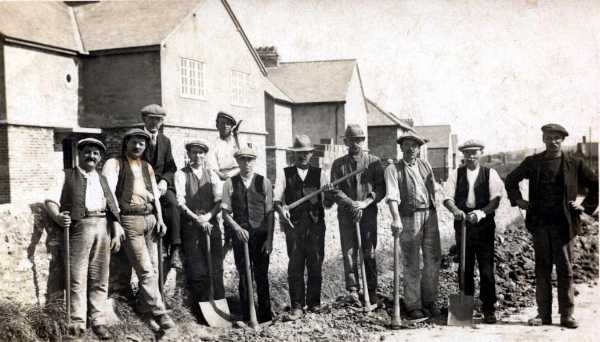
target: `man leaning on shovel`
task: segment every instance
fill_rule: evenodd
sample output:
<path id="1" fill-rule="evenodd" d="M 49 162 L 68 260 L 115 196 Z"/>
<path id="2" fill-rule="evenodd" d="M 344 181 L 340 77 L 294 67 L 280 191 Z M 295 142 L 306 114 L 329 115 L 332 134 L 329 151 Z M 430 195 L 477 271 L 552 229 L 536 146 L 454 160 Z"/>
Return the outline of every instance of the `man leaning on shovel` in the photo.
<path id="1" fill-rule="evenodd" d="M 435 181 L 432 169 L 428 162 L 418 157 L 420 147 L 428 141 L 413 132 L 407 132 L 398 138 L 397 142 L 400 146 L 403 153 L 403 159 L 395 164 L 390 164 L 385 171 L 385 178 L 387 193 L 387 201 L 392 217 L 391 228 L 394 234 L 400 234 L 400 240 L 404 271 L 403 285 L 404 291 L 404 302 L 409 321 L 419 321 L 431 317 L 439 316 L 440 312 L 435 303 L 437 297 L 439 282 L 439 273 L 441 257 L 441 248 L 437 214 L 435 206 Z M 420 261 L 422 251 L 423 269 L 420 269 Z"/>
<path id="2" fill-rule="evenodd" d="M 198 302 L 209 300 L 209 291 L 211 279 L 213 284 L 214 294 L 214 300 L 223 299 L 225 295 L 223 280 L 222 246 L 221 231 L 218 226 L 217 215 L 220 211 L 221 197 L 221 183 L 217 174 L 203 165 L 209 148 L 208 144 L 203 138 L 186 143 L 185 146 L 190 164 L 175 173 L 175 186 L 182 217 L 182 229 L 184 260 L 184 268 L 186 273 L 187 285 L 191 294 L 193 312 L 198 313 Z M 210 249 L 213 274 L 210 275 L 207 254 Z M 206 234 L 210 235 L 210 246 L 207 246 Z"/>
<path id="3" fill-rule="evenodd" d="M 309 164 L 314 151 L 312 143 L 307 135 L 300 135 L 295 138 L 294 145 L 289 150 L 293 151 L 295 161 L 294 165 L 284 169 L 284 174 L 277 176 L 274 194 L 274 202 L 286 235 L 287 250 L 289 259 L 288 268 L 288 278 L 291 306 L 291 311 L 288 317 L 289 321 L 299 319 L 303 314 L 305 304 L 310 312 L 320 311 L 321 299 L 322 267 L 324 255 L 324 240 L 326 228 L 324 218 L 324 207 L 322 195 L 318 195 L 289 211 L 285 206 L 290 204 L 319 189 L 328 183 L 327 175 L 320 169 Z M 308 273 L 306 288 L 304 277 L 305 267 Z"/>
<path id="4" fill-rule="evenodd" d="M 68 240 L 70 252 L 68 258 L 70 265 L 70 300 L 69 334 L 75 337 L 80 337 L 85 334 L 88 311 L 90 316 L 92 329 L 100 339 L 111 339 L 111 334 L 107 327 L 107 322 L 104 310 L 107 304 L 110 253 L 111 247 L 118 250 L 124 234 L 119 223 L 119 212 L 115 199 L 108 186 L 107 180 L 95 170 L 106 148 L 102 142 L 92 137 L 78 141 L 78 166 L 65 170 L 62 190 L 59 201 L 46 200 L 46 205 L 53 220 L 61 227 L 70 229 Z"/>
<path id="5" fill-rule="evenodd" d="M 465 272 L 464 279 L 459 273 L 459 279 L 465 280 L 464 284 L 459 284 L 460 289 L 468 296 L 474 296 L 474 267 L 476 259 L 479 267 L 480 281 L 480 299 L 482 303 L 483 322 L 489 324 L 496 324 L 495 307 L 496 300 L 494 262 L 495 223 L 494 218 L 495 211 L 499 205 L 503 189 L 503 183 L 496 171 L 488 167 L 480 166 L 479 159 L 483 155 L 484 143 L 470 139 L 458 148 L 463 154 L 464 165 L 451 173 L 444 187 L 445 196 L 444 205 L 453 213 L 455 220 L 454 224 L 457 249 L 461 251 L 463 221 L 466 221 L 466 239 Z"/>

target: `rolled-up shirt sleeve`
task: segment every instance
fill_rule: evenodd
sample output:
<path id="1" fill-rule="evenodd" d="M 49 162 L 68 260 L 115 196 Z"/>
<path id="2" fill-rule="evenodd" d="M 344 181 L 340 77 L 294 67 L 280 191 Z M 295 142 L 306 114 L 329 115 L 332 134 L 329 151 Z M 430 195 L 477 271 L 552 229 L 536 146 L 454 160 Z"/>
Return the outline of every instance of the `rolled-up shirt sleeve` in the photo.
<path id="1" fill-rule="evenodd" d="M 450 174 L 445 184 L 444 185 L 443 190 L 444 200 L 450 200 L 454 201 L 454 197 L 455 195 L 456 189 L 457 171 L 455 170 L 450 173 Z"/>
<path id="2" fill-rule="evenodd" d="M 231 198 L 233 191 L 231 177 L 224 182 L 222 190 L 221 204 L 221 208 L 224 210 L 231 211 L 232 209 L 231 202 Z"/>
<path id="3" fill-rule="evenodd" d="M 272 185 L 270 181 L 267 177 L 264 177 L 265 200 L 265 211 L 268 215 L 273 209 L 273 190 Z"/>
<path id="4" fill-rule="evenodd" d="M 275 201 L 284 202 L 284 198 L 283 197 L 286 187 L 286 181 L 284 175 L 279 175 L 281 176 L 276 177 L 275 186 L 273 194 L 273 200 Z"/>
<path id="5" fill-rule="evenodd" d="M 120 169 L 120 165 L 119 161 L 115 158 L 110 158 L 112 159 L 107 160 L 103 167 L 102 172 L 106 179 L 110 189 L 113 194 L 115 193 L 119 175 Z"/>
<path id="6" fill-rule="evenodd" d="M 47 200 L 53 202 L 58 206 L 60 207 L 60 201 L 62 196 L 62 192 L 64 187 L 65 179 L 65 173 L 63 169 L 63 172 L 58 173 L 57 175 L 55 184 L 53 188 L 48 192 L 48 196 Z"/>
<path id="7" fill-rule="evenodd" d="M 215 203 L 221 201 L 222 199 L 223 184 L 224 184 L 219 177 L 213 170 L 209 169 L 208 170 L 212 186 L 213 194 L 214 199 Z"/>
<path id="8" fill-rule="evenodd" d="M 177 199 L 179 205 L 182 206 L 186 204 L 185 200 L 186 194 L 186 180 L 185 175 L 181 170 L 177 170 L 174 176 L 174 180 Z"/>
<path id="9" fill-rule="evenodd" d="M 490 201 L 497 197 L 501 197 L 503 196 L 504 188 L 504 184 L 502 180 L 496 170 L 490 168 L 489 181 L 489 189 L 490 197 L 489 199 Z"/>
<path id="10" fill-rule="evenodd" d="M 386 187 L 386 195 L 385 200 L 386 202 L 393 201 L 400 203 L 400 196 L 398 184 L 397 174 L 397 170 L 394 164 L 391 164 L 386 167 L 384 174 L 384 178 Z"/>

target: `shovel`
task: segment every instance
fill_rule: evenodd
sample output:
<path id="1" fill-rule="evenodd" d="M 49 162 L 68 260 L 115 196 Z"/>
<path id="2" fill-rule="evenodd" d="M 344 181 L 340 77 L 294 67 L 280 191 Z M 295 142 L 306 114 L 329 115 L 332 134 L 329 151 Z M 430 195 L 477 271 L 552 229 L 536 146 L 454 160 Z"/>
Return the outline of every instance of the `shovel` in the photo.
<path id="1" fill-rule="evenodd" d="M 207 260 L 209 271 L 209 280 L 210 284 L 209 289 L 209 302 L 199 302 L 199 305 L 204 318 L 209 326 L 213 327 L 226 328 L 232 327 L 231 316 L 226 298 L 214 300 L 213 270 L 211 250 L 210 233 L 206 232 L 206 246 Z"/>
<path id="2" fill-rule="evenodd" d="M 248 242 L 244 240 L 244 251 L 246 274 L 246 279 L 248 295 L 248 300 L 250 319 L 249 326 L 256 330 L 260 327 L 259 326 L 256 313 L 254 301 L 254 293 L 252 276 L 250 264 L 250 258 L 249 253 Z"/>
<path id="3" fill-rule="evenodd" d="M 370 301 L 366 275 L 364 260 L 364 256 L 362 248 L 362 243 L 360 231 L 360 223 L 356 221 L 355 226 L 356 226 L 357 242 L 358 256 L 361 269 L 361 277 L 363 290 L 364 300 L 364 304 L 363 308 L 364 312 L 370 312 L 372 309 Z"/>
<path id="4" fill-rule="evenodd" d="M 396 230 L 394 233 L 394 292 L 393 315 L 391 323 L 391 328 L 395 330 L 402 328 L 402 322 L 400 314 L 400 306 L 399 285 L 400 287 L 399 280 L 398 270 L 399 264 L 399 234 Z"/>
<path id="5" fill-rule="evenodd" d="M 447 325 L 450 326 L 471 326 L 473 322 L 474 297 L 465 295 L 464 291 L 465 277 L 466 251 L 466 220 L 463 218 L 461 230 L 462 231 L 461 242 L 461 253 L 460 276 L 460 282 L 463 288 L 459 294 L 450 295 L 449 298 L 448 318 Z"/>

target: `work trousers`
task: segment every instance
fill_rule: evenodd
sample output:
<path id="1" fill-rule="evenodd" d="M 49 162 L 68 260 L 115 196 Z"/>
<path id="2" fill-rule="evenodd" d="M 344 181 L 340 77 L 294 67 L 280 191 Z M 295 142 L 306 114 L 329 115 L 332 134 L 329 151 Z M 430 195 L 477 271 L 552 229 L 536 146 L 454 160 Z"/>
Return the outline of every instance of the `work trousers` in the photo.
<path id="1" fill-rule="evenodd" d="M 438 226 L 437 214 L 435 209 L 425 209 L 423 210 L 417 210 L 411 215 L 401 216 L 403 228 L 400 234 L 400 243 L 403 256 L 404 278 L 404 300 L 405 306 L 408 311 L 419 310 L 426 306 L 434 305 L 437 296 L 439 283 L 439 274 L 441 259 L 441 253 L 440 236 Z M 423 270 L 420 266 L 421 253 L 423 261 Z"/>
<path id="2" fill-rule="evenodd" d="M 272 319 L 272 314 L 270 306 L 270 297 L 268 273 L 270 255 L 261 250 L 268 236 L 267 231 L 257 231 L 250 228 L 248 245 L 250 260 L 250 269 L 253 274 L 256 285 L 256 291 L 258 298 L 257 319 L 261 322 L 265 322 Z M 249 312 L 249 307 L 248 286 L 252 286 L 252 284 L 247 284 L 247 280 L 244 253 L 244 242 L 236 238 L 232 240 L 235 264 L 239 275 L 239 293 L 243 316 L 244 320 L 248 321 L 250 317 Z"/>
<path id="3" fill-rule="evenodd" d="M 123 261 L 122 252 L 118 258 L 113 257 L 111 261 L 111 278 L 116 278 L 115 280 L 118 284 L 115 288 L 125 289 L 130 290 L 131 272 L 131 266 L 135 271 L 139 281 L 139 289 L 138 296 L 140 312 L 144 313 L 149 312 L 154 315 L 158 315 L 165 312 L 165 306 L 159 291 L 158 277 L 156 271 L 156 245 L 153 237 L 157 222 L 154 215 L 121 215 L 121 223 L 125 232 L 126 239 L 124 244 L 121 248 L 125 253 L 127 258 Z"/>
<path id="4" fill-rule="evenodd" d="M 221 233 L 216 218 L 210 221 L 213 226 L 210 235 L 210 247 L 213 273 L 211 277 L 209 272 L 207 253 L 206 235 L 200 226 L 191 221 L 184 221 L 182 227 L 184 262 L 187 284 L 189 290 L 191 294 L 193 306 L 197 306 L 198 301 L 207 301 L 209 297 L 210 280 L 212 276 L 212 281 L 214 292 L 214 299 L 223 299 L 225 295 L 223 280 L 223 253 Z"/>
<path id="5" fill-rule="evenodd" d="M 300 219 L 294 222 L 294 229 L 286 229 L 286 235 L 287 253 L 289 258 L 288 267 L 288 278 L 291 307 L 294 309 L 302 309 L 307 304 L 309 308 L 320 306 L 320 299 L 322 279 L 322 266 L 324 254 L 325 223 L 321 220 L 315 224 L 309 214 L 305 212 Z M 305 282 L 304 275 L 305 267 L 307 272 L 307 282 L 305 288 Z"/>
<path id="6" fill-rule="evenodd" d="M 176 195 L 173 189 L 168 189 L 166 193 L 160 198 L 161 207 L 165 224 L 167 227 L 167 232 L 163 239 L 165 246 L 181 245 L 182 243 L 181 229 L 180 212 Z"/>
<path id="7" fill-rule="evenodd" d="M 108 230 L 106 218 L 98 217 L 89 217 L 74 222 L 69 231 L 70 255 L 70 269 L 71 323 L 85 329 L 89 303 L 90 318 L 92 325 L 103 325 L 107 324 L 104 310 L 107 300 L 110 252 L 110 236 Z"/>
<path id="8" fill-rule="evenodd" d="M 561 224 L 560 220 L 556 222 L 543 222 L 538 226 L 533 229 L 533 237 L 535 257 L 536 289 L 536 298 L 538 309 L 538 314 L 544 319 L 550 319 L 552 306 L 552 292 L 551 273 L 555 264 L 557 277 L 559 313 L 563 316 L 569 316 L 573 314 L 574 310 L 574 293 L 572 259 L 572 241 L 567 239 L 569 226 L 566 222 Z"/>
<path id="9" fill-rule="evenodd" d="M 359 269 L 357 249 L 358 243 L 356 229 L 356 225 L 352 218 L 351 214 L 342 210 L 338 210 L 338 217 L 342 255 L 344 269 L 346 288 L 349 292 L 360 288 L 359 281 Z M 364 260 L 367 283 L 368 290 L 371 298 L 375 298 L 377 287 L 377 271 L 375 251 L 377 244 L 377 207 L 373 206 L 364 210 L 360 223 L 360 230 L 362 249 Z"/>
<path id="10" fill-rule="evenodd" d="M 465 271 L 465 280 L 464 285 L 461 281 L 461 270 L 460 263 L 458 271 L 459 287 L 467 296 L 474 296 L 474 266 L 476 260 L 479 268 L 480 286 L 480 297 L 483 312 L 495 312 L 494 304 L 497 302 L 495 286 L 494 251 L 495 227 L 493 224 L 477 225 L 473 225 L 467 222 L 466 246 Z M 459 258 L 462 248 L 462 237 L 461 222 L 455 222 L 455 235 Z"/>

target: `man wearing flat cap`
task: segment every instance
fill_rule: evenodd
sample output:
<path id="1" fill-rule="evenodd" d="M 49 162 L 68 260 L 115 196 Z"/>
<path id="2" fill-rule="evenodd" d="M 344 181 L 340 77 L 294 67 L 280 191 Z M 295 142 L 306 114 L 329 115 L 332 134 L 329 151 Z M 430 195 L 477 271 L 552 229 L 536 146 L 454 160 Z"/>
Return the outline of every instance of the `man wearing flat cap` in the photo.
<path id="1" fill-rule="evenodd" d="M 237 152 L 239 148 L 239 143 L 237 135 L 238 123 L 232 115 L 221 111 L 217 114 L 216 125 L 219 135 L 213 144 L 214 147 L 209 154 L 209 165 L 223 181 L 236 175 L 240 172 L 239 167 L 234 156 L 235 152 Z"/>
<path id="2" fill-rule="evenodd" d="M 111 261 L 111 281 L 116 282 L 113 286 L 125 291 L 130 289 L 131 271 L 129 265 L 133 266 L 139 281 L 138 301 L 139 305 L 139 310 L 151 324 L 156 325 L 165 330 L 175 327 L 175 323 L 168 315 L 159 289 L 158 278 L 155 271 L 156 253 L 156 240 L 163 237 L 167 230 L 162 217 L 161 205 L 159 200 L 160 194 L 152 166 L 144 160 L 144 153 L 147 146 L 150 142 L 150 135 L 142 129 L 135 128 L 127 131 L 123 139 L 122 156 L 107 160 L 103 168 L 103 174 L 107 179 L 110 189 L 115 195 L 120 211 L 121 224 L 126 236 L 125 249 L 126 258 L 121 254 L 115 255 Z"/>
<path id="3" fill-rule="evenodd" d="M 291 306 L 291 311 L 288 316 L 288 320 L 296 320 L 302 316 L 304 307 L 307 306 L 309 311 L 315 312 L 320 309 L 322 275 L 321 271 L 324 255 L 324 239 L 325 235 L 324 204 L 322 194 L 314 197 L 288 212 L 286 206 L 319 189 L 328 183 L 327 175 L 319 168 L 309 165 L 314 151 L 312 143 L 307 135 L 300 135 L 295 138 L 294 144 L 289 150 L 293 151 L 295 161 L 294 165 L 284 169 L 283 175 L 278 175 L 275 186 L 274 195 L 275 207 L 279 214 L 286 237 L 287 251 L 289 259 L 288 268 L 288 278 Z M 308 273 L 306 288 L 304 279 L 305 267 Z"/>
<path id="4" fill-rule="evenodd" d="M 192 299 L 193 311 L 199 315 L 198 301 L 208 301 L 211 275 L 206 251 L 210 250 L 211 254 L 212 279 L 215 299 L 221 299 L 225 297 L 223 281 L 223 256 L 221 232 L 218 225 L 217 216 L 220 212 L 221 196 L 221 182 L 216 174 L 204 165 L 209 148 L 207 141 L 199 139 L 188 142 L 185 146 L 189 160 L 189 164 L 175 173 L 175 185 L 182 217 L 182 230 L 184 262 L 187 283 Z M 206 235 L 210 236 L 210 246 L 207 246 Z"/>
<path id="5" fill-rule="evenodd" d="M 182 242 L 180 224 L 180 216 L 174 183 L 174 173 L 178 170 L 172 154 L 171 141 L 160 130 L 166 116 L 166 111 L 159 105 L 155 104 L 151 104 L 141 108 L 141 113 L 144 124 L 144 130 L 150 137 L 150 141 L 145 151 L 144 156 L 145 160 L 148 161 L 154 170 L 157 183 L 160 195 L 160 200 L 167 229 L 167 233 L 164 240 L 170 259 L 170 266 L 181 269 L 182 265 L 180 253 L 180 247 Z"/>
<path id="6" fill-rule="evenodd" d="M 496 324 L 495 305 L 496 301 L 494 259 L 495 223 L 494 218 L 495 211 L 499 205 L 504 185 L 497 172 L 493 169 L 480 165 L 479 161 L 483 153 L 484 146 L 482 142 L 474 140 L 468 140 L 458 148 L 463 154 L 464 165 L 451 173 L 445 185 L 444 190 L 445 195 L 444 204 L 452 213 L 455 219 L 454 224 L 456 242 L 459 252 L 461 249 L 463 220 L 466 224 L 465 284 L 459 282 L 459 286 L 466 295 L 473 296 L 474 292 L 474 267 L 476 259 L 479 267 L 480 283 L 480 299 L 482 303 L 483 323 Z M 462 279 L 459 268 L 458 279 Z"/>
<path id="7" fill-rule="evenodd" d="M 591 214 L 598 205 L 598 177 L 582 160 L 574 158 L 562 152 L 561 146 L 568 133 L 564 127 L 558 124 L 542 125 L 542 140 L 546 147 L 545 151 L 528 157 L 514 170 L 507 176 L 505 184 L 511 205 L 527 211 L 525 226 L 533 236 L 536 278 L 536 300 L 539 314 L 528 322 L 532 325 L 552 325 L 552 280 L 551 273 L 555 264 L 558 288 L 558 303 L 561 326 L 568 328 L 577 328 L 577 323 L 574 317 L 574 296 L 572 258 L 572 240 L 580 231 L 580 214 L 585 211 Z M 520 181 L 525 179 L 529 181 L 528 201 L 524 199 L 519 188 Z M 586 188 L 588 192 L 583 202 L 576 201 L 578 194 L 583 193 Z"/>
<path id="8" fill-rule="evenodd" d="M 365 169 L 365 171 L 340 183 L 334 188 L 326 193 L 326 198 L 338 204 L 338 219 L 346 289 L 349 293 L 346 299 L 359 305 L 359 277 L 358 270 L 360 266 L 357 261 L 358 253 L 358 243 L 355 223 L 359 223 L 363 254 L 368 288 L 362 290 L 368 292 L 371 303 L 377 302 L 377 270 L 375 254 L 377 243 L 377 217 L 378 211 L 377 204 L 385 195 L 385 185 L 383 177 L 383 167 L 379 158 L 364 151 L 364 145 L 366 138 L 364 131 L 358 124 L 348 124 L 343 141 L 348 148 L 348 154 L 337 159 L 333 162 L 331 170 L 331 183 L 336 180 L 358 169 Z"/>
<path id="9" fill-rule="evenodd" d="M 80 337 L 85 333 L 88 311 L 92 328 L 100 339 L 111 339 L 111 334 L 107 327 L 107 322 L 104 310 L 107 301 L 110 252 L 111 248 L 118 250 L 124 234 L 119 222 L 119 210 L 114 196 L 110 190 L 106 178 L 97 172 L 96 168 L 106 148 L 102 142 L 93 138 L 86 138 L 78 141 L 78 166 L 65 170 L 60 200 L 46 200 L 46 206 L 51 217 L 61 228 L 70 228 L 69 240 L 70 248 L 69 262 L 70 266 L 71 324 L 68 328 L 71 335 Z"/>
<path id="10" fill-rule="evenodd" d="M 441 249 L 435 198 L 435 178 L 430 164 L 425 160 L 419 158 L 420 147 L 428 141 L 414 132 L 410 131 L 397 138 L 404 156 L 399 162 L 389 165 L 385 171 L 386 195 L 392 218 L 391 228 L 394 235 L 399 235 L 403 255 L 404 277 L 404 302 L 409 320 L 416 321 L 440 315 L 439 309 L 435 306 L 438 290 Z M 421 272 L 420 264 L 421 254 L 423 262 L 423 268 Z"/>
<path id="11" fill-rule="evenodd" d="M 250 146 L 243 146 L 234 154 L 240 169 L 240 173 L 226 180 L 223 186 L 222 200 L 221 205 L 224 221 L 230 225 L 233 235 L 233 250 L 235 263 L 239 276 L 239 292 L 243 317 L 247 322 L 250 318 L 249 301 L 254 299 L 248 297 L 248 286 L 254 286 L 247 283 L 244 251 L 244 243 L 248 244 L 251 269 L 256 282 L 258 302 L 257 317 L 259 322 L 265 322 L 272 319 L 268 273 L 270 256 L 272 250 L 274 222 L 273 201 L 273 193 L 271 182 L 264 176 L 254 172 L 255 161 L 257 156 L 254 148 Z"/>

